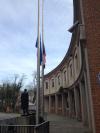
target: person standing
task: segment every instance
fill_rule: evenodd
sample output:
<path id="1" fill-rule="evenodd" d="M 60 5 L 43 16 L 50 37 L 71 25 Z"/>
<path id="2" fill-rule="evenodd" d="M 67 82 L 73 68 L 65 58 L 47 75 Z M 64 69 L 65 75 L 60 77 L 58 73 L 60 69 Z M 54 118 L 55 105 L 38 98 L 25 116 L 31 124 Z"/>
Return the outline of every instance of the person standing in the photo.
<path id="1" fill-rule="evenodd" d="M 21 107 L 23 111 L 23 115 L 28 115 L 29 114 L 28 110 L 29 102 L 29 95 L 26 88 L 25 90 L 24 88 L 24 91 L 21 95 Z"/>

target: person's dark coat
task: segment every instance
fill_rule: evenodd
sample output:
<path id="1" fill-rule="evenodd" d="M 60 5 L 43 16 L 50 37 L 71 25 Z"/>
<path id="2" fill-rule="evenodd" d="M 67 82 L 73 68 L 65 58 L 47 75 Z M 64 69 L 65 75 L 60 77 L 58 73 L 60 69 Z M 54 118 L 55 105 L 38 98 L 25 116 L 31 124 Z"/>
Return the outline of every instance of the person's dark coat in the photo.
<path id="1" fill-rule="evenodd" d="M 27 90 L 26 92 L 24 91 L 21 95 L 21 108 L 23 109 L 27 109 L 28 107 L 29 100 L 29 96 Z"/>

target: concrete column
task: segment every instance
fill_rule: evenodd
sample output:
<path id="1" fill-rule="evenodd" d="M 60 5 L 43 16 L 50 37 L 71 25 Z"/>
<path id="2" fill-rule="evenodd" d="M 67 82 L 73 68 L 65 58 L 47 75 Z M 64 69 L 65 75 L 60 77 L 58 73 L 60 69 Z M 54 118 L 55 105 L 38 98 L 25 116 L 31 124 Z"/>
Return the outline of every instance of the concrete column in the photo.
<path id="1" fill-rule="evenodd" d="M 83 83 L 81 81 L 79 85 L 80 87 L 80 92 L 81 100 L 81 104 L 82 116 L 82 120 L 84 125 L 87 125 L 88 121 L 87 123 L 87 117 L 88 119 L 87 114 L 87 104 L 86 106 L 87 102 L 86 104 L 86 98 L 85 87 Z"/>
<path id="2" fill-rule="evenodd" d="M 80 70 L 82 63 L 82 57 L 81 50 L 80 41 L 79 44 L 78 51 L 79 55 L 78 53 L 79 66 L 79 70 Z"/>
<path id="3" fill-rule="evenodd" d="M 44 108 L 44 112 L 48 113 L 49 111 L 49 98 L 50 97 L 44 99 L 44 106 L 45 104 Z"/>
<path id="4" fill-rule="evenodd" d="M 51 111 L 51 96 L 49 96 L 49 114 Z"/>
<path id="5" fill-rule="evenodd" d="M 55 112 L 55 95 L 53 95 L 52 98 L 52 110 L 54 114 Z"/>
<path id="6" fill-rule="evenodd" d="M 58 111 L 58 97 L 56 93 L 55 95 L 55 112 L 57 115 Z"/>
<path id="7" fill-rule="evenodd" d="M 77 88 L 74 88 L 74 92 L 75 102 L 75 109 L 76 119 L 80 120 L 81 118 L 80 119 L 81 115 L 80 112 L 81 114 L 80 109 L 80 100 L 79 93 Z"/>
<path id="8" fill-rule="evenodd" d="M 72 98 L 71 93 L 72 92 L 68 91 L 68 98 L 69 110 L 69 117 L 71 117 L 72 113 Z"/>
<path id="9" fill-rule="evenodd" d="M 65 106 L 66 108 L 65 103 L 65 96 L 66 95 L 62 94 L 62 115 L 66 114 L 65 113 Z"/>
<path id="10" fill-rule="evenodd" d="M 87 86 L 88 83 L 86 82 L 88 82 L 86 76 L 85 72 L 84 74 L 85 86 L 86 96 L 87 110 L 88 115 L 87 113 L 88 118 L 87 116 L 89 128 L 92 129 L 93 127 L 92 126 L 93 122 L 92 124 L 92 119 L 93 115 L 91 118 L 92 111 L 91 113 L 91 103 L 89 103 L 93 101 L 89 101 L 90 94 L 89 93 L 89 88 Z"/>

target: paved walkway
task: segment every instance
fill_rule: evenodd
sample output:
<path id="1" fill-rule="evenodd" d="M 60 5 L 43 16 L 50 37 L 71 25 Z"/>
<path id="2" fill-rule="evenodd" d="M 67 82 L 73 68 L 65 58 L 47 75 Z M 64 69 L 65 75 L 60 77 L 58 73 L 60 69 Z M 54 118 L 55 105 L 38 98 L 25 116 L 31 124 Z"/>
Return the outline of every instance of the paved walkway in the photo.
<path id="1" fill-rule="evenodd" d="M 50 133 L 91 133 L 89 132 L 87 127 L 83 127 L 82 123 L 77 121 L 77 120 L 67 118 L 67 117 L 58 116 L 56 115 L 51 114 L 47 116 L 47 120 L 51 121 L 50 122 Z"/>
<path id="2" fill-rule="evenodd" d="M 87 127 L 84 127 L 82 123 L 77 121 L 78 120 L 72 119 L 70 119 L 66 117 L 56 115 L 52 114 L 48 114 L 46 119 L 50 121 L 50 133 L 91 133 L 89 132 Z M 8 113 L 4 114 L 6 113 L 0 113 L 0 120 L 8 119 L 14 117 L 20 117 L 20 115 L 18 114 Z"/>
<path id="3" fill-rule="evenodd" d="M 8 119 L 13 118 L 20 117 L 20 114 L 10 113 L 1 113 L 0 111 L 0 120 Z"/>

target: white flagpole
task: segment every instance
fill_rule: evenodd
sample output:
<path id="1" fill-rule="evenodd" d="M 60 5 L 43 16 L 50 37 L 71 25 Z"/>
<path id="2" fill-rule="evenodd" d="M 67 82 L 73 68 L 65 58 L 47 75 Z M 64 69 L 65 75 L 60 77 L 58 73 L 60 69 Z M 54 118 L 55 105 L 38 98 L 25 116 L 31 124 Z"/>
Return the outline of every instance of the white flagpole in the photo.
<path id="1" fill-rule="evenodd" d="M 37 91 L 36 95 L 37 93 L 36 102 L 36 124 L 39 124 L 39 102 L 40 88 L 40 0 L 38 0 L 38 42 L 37 55 Z"/>
<path id="2" fill-rule="evenodd" d="M 44 68 L 43 55 L 43 50 L 44 36 L 44 11 L 43 13 L 44 9 L 44 0 L 42 0 L 42 107 L 41 114 L 44 119 Z"/>

